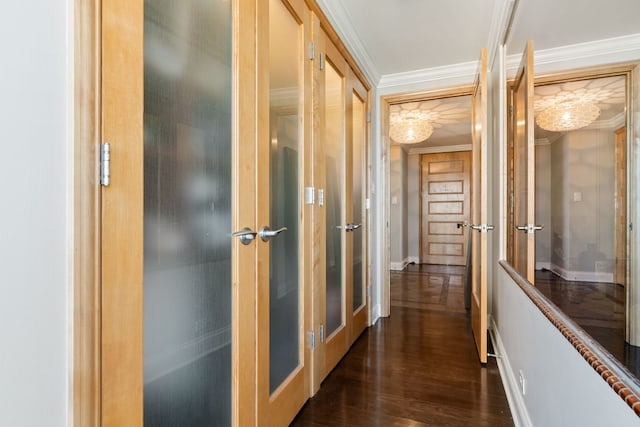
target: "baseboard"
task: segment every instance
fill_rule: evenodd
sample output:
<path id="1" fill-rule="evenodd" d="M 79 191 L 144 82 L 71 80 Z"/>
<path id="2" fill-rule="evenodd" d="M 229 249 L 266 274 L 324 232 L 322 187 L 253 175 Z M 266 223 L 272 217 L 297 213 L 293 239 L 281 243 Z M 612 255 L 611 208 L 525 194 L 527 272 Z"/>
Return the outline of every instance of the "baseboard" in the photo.
<path id="1" fill-rule="evenodd" d="M 530 419 L 522 396 L 519 389 L 519 384 L 510 362 L 496 324 L 494 319 L 491 315 L 489 320 L 490 326 L 489 332 L 497 357 L 496 359 L 505 392 L 515 427 L 530 427 L 533 425 Z"/>
<path id="2" fill-rule="evenodd" d="M 542 262 L 536 261 L 535 269 L 537 270 L 541 270 L 545 269 L 547 270 L 551 270 L 551 263 L 549 262 Z"/>
<path id="3" fill-rule="evenodd" d="M 395 271 L 401 271 L 405 269 L 405 268 L 409 263 L 408 258 L 404 260 L 399 262 L 390 262 L 390 270 Z"/>
<path id="4" fill-rule="evenodd" d="M 374 325 L 381 316 L 380 314 L 381 312 L 381 305 L 379 304 L 377 304 L 372 307 L 371 325 Z"/>
<path id="5" fill-rule="evenodd" d="M 602 283 L 614 283 L 613 273 L 607 272 L 597 272 L 575 271 L 570 271 L 563 268 L 552 263 L 548 269 L 558 275 L 564 279 L 568 281 L 597 282 Z"/>
<path id="6" fill-rule="evenodd" d="M 419 264 L 419 257 L 415 256 L 411 256 L 409 257 L 408 258 L 408 263 L 411 264 Z"/>

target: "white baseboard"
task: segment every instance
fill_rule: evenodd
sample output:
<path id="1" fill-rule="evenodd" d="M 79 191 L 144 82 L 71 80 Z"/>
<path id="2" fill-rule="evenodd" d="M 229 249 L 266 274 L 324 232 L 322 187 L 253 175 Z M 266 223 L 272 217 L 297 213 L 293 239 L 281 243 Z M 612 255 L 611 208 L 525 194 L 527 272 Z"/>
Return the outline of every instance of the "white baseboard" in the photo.
<path id="1" fill-rule="evenodd" d="M 598 282 L 603 283 L 613 283 L 613 273 L 607 272 L 597 272 L 575 271 L 570 271 L 563 268 L 552 263 L 548 269 L 561 277 L 566 280 L 569 281 Z"/>
<path id="2" fill-rule="evenodd" d="M 519 388 L 519 384 L 510 362 L 496 324 L 494 318 L 490 315 L 489 322 L 490 326 L 489 331 L 497 357 L 497 363 L 505 392 L 514 423 L 515 427 L 530 427 L 533 425 L 531 421 L 523 398 Z"/>
<path id="3" fill-rule="evenodd" d="M 547 270 L 551 270 L 551 263 L 549 262 L 542 262 L 536 261 L 535 269 L 537 270 L 541 270 L 545 269 Z"/>
<path id="4" fill-rule="evenodd" d="M 398 262 L 390 262 L 390 270 L 395 271 L 401 271 L 405 269 L 405 268 L 409 263 L 408 259 L 405 259 L 405 260 Z"/>
<path id="5" fill-rule="evenodd" d="M 377 304 L 372 307 L 371 325 L 374 325 L 381 316 L 380 314 L 381 312 L 381 308 L 380 304 Z"/>
<path id="6" fill-rule="evenodd" d="M 421 263 L 419 261 L 419 257 L 415 256 L 411 256 L 406 259 L 408 259 L 408 263 L 410 264 L 412 263 L 417 264 Z"/>

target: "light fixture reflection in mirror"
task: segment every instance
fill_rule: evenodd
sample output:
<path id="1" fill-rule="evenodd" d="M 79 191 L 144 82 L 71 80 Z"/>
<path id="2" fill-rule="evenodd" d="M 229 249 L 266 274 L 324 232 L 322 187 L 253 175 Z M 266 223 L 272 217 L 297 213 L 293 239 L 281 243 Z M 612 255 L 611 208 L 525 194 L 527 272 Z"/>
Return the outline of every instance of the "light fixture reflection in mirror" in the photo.
<path id="1" fill-rule="evenodd" d="M 406 144 L 411 144 L 421 142 L 429 138 L 433 131 L 433 126 L 427 119 L 427 114 L 419 110 L 404 110 L 391 114 L 390 121 L 390 135 L 393 140 L 399 143 Z"/>
<path id="2" fill-rule="evenodd" d="M 546 130 L 558 132 L 562 132 L 579 129 L 587 126 L 599 117 L 600 113 L 600 109 L 593 103 L 577 101 L 563 101 L 544 110 L 537 115 L 535 119 L 537 125 Z"/>

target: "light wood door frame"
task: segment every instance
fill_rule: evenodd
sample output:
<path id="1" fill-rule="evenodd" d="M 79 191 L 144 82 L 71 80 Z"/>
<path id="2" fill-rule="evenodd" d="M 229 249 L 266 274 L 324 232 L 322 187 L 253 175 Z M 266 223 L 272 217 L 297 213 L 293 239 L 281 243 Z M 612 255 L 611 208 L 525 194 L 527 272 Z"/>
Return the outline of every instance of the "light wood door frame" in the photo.
<path id="1" fill-rule="evenodd" d="M 314 372 L 315 383 L 319 386 L 321 382 L 335 366 L 348 349 L 348 334 L 346 308 L 346 270 L 345 265 L 346 241 L 343 228 L 341 241 L 342 253 L 342 325 L 329 336 L 326 336 L 326 237 L 321 238 L 321 242 L 316 248 L 319 252 L 320 267 L 318 273 L 319 280 L 316 306 L 317 320 L 313 323 L 322 326 L 316 329 L 319 338 L 316 343 L 316 356 Z M 318 61 L 314 61 L 314 71 L 317 76 L 313 79 L 317 87 L 315 93 L 317 98 L 319 119 L 314 125 L 317 132 L 315 151 L 316 159 L 323 159 L 314 163 L 324 165 L 316 168 L 315 178 L 318 188 L 325 189 L 327 180 L 326 171 L 324 164 L 325 155 L 324 138 L 324 130 L 327 126 L 324 115 L 325 96 L 325 71 L 329 62 L 341 76 L 343 81 L 342 94 L 346 94 L 346 82 L 349 71 L 347 62 L 325 31 L 317 25 L 317 30 L 314 34 L 316 49 L 323 58 Z M 320 236 L 326 236 L 326 206 L 317 206 L 320 219 Z M 345 187 L 345 177 L 340 177 L 342 192 L 340 203 L 343 208 L 347 206 L 346 201 L 351 190 Z M 342 150 L 346 150 L 346 125 L 343 125 L 343 145 Z M 346 214 L 345 209 L 341 209 L 341 225 L 345 224 Z M 342 113 L 343 124 L 346 118 L 346 96 L 343 100 L 345 108 Z M 346 159 L 344 155 L 340 167 L 344 176 Z M 324 62 L 322 70 L 319 66 Z"/>
<path id="2" fill-rule="evenodd" d="M 512 192 L 514 210 L 513 219 L 513 227 L 527 227 L 535 225 L 535 148 L 533 94 L 534 94 L 533 61 L 534 50 L 532 41 L 528 41 L 523 54 L 522 60 L 512 87 L 512 132 L 510 136 L 513 141 L 513 194 Z M 535 230 L 514 230 L 512 246 L 513 250 L 513 267 L 531 283 L 534 284 L 535 264 Z"/>
<path id="3" fill-rule="evenodd" d="M 311 371 L 311 354 L 305 338 L 305 332 L 311 328 L 310 309 L 310 254 L 313 238 L 308 217 L 310 209 L 304 203 L 304 188 L 310 180 L 311 146 L 305 145 L 305 141 L 310 141 L 311 125 L 311 65 L 305 53 L 311 37 L 310 12 L 303 0 L 280 0 L 300 27 L 299 40 L 291 40 L 298 43 L 299 86 L 298 115 L 298 163 L 302 167 L 298 176 L 299 244 L 298 306 L 299 311 L 298 345 L 299 365 L 274 392 L 270 393 L 270 248 L 270 244 L 257 239 L 258 297 L 257 334 L 258 350 L 258 418 L 260 425 L 279 426 L 289 424 L 305 403 L 310 394 L 309 387 Z M 257 172 L 257 216 L 258 228 L 266 225 L 275 228 L 285 224 L 274 224 L 269 217 L 270 210 L 270 165 L 271 153 L 270 88 L 269 43 L 270 25 L 270 1 L 259 1 L 258 6 L 258 76 L 259 81 L 258 128 L 259 135 Z"/>
<path id="4" fill-rule="evenodd" d="M 102 31 L 102 102 L 103 140 L 111 142 L 111 185 L 102 189 L 101 246 L 101 356 L 100 424 L 104 426 L 142 426 L 143 400 L 143 322 L 142 318 L 143 278 L 142 222 L 143 166 L 143 0 L 103 0 L 101 13 Z M 233 167 L 232 228 L 238 230 L 245 226 L 256 228 L 255 190 L 257 151 L 257 115 L 255 22 L 257 17 L 256 2 L 251 0 L 233 0 L 233 64 L 232 163 L 243 167 Z M 234 425 L 254 425 L 258 423 L 256 407 L 256 266 L 256 244 L 245 246 L 233 238 L 232 243 L 232 346 L 232 417 Z"/>
<path id="5" fill-rule="evenodd" d="M 614 273 L 614 283 L 626 286 L 627 282 L 627 251 L 627 156 L 627 137 L 626 126 L 618 129 L 614 132 L 615 156 L 615 224 L 614 228 L 615 232 L 614 237 L 615 256 Z"/>
<path id="6" fill-rule="evenodd" d="M 347 263 L 347 268 L 353 276 L 353 245 L 355 239 L 361 239 L 362 245 L 362 292 L 363 304 L 354 311 L 353 306 L 353 277 L 349 279 L 347 275 L 347 312 L 350 319 L 348 323 L 349 329 L 349 345 L 353 344 L 360 334 L 364 331 L 368 324 L 369 304 L 366 291 L 368 258 L 366 245 L 368 232 L 368 226 L 366 205 L 367 185 L 367 167 L 368 137 L 366 115 L 368 108 L 368 93 L 364 85 L 351 69 L 347 81 L 347 139 L 349 140 L 347 152 L 351 160 L 347 160 L 347 165 L 353 165 L 353 146 L 355 142 L 353 99 L 354 94 L 363 104 L 362 130 L 361 165 L 361 218 L 361 227 L 347 234 L 347 254 L 352 256 L 352 261 Z M 347 185 L 352 188 L 353 176 L 352 168 L 348 166 L 347 181 Z M 347 217 L 347 223 L 354 223 L 353 204 L 349 203 L 352 211 Z"/>
<path id="7" fill-rule="evenodd" d="M 493 227 L 488 224 L 488 165 L 487 116 L 488 112 L 487 105 L 487 49 L 482 49 L 479 64 L 479 71 L 476 77 L 475 89 L 472 98 L 472 180 L 471 225 L 468 232 L 471 233 L 471 273 L 472 277 L 471 294 L 471 324 L 480 362 L 484 364 L 487 360 L 487 338 L 488 326 L 487 322 L 488 262 L 487 252 L 488 248 L 488 233 Z"/>

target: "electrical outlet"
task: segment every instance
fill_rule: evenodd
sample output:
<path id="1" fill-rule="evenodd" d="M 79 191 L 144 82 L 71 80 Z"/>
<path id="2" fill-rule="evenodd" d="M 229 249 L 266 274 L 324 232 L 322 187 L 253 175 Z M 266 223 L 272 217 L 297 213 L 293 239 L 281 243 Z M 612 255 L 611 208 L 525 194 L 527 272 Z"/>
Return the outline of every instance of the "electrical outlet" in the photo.
<path id="1" fill-rule="evenodd" d="M 523 373 L 521 369 L 519 372 L 519 378 L 520 390 L 523 396 L 524 395 L 526 394 L 526 381 Z"/>

